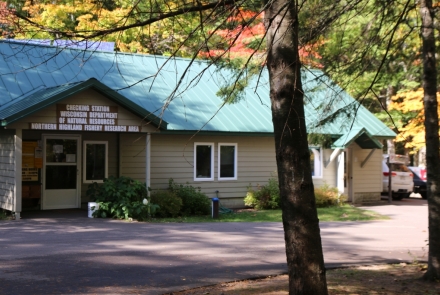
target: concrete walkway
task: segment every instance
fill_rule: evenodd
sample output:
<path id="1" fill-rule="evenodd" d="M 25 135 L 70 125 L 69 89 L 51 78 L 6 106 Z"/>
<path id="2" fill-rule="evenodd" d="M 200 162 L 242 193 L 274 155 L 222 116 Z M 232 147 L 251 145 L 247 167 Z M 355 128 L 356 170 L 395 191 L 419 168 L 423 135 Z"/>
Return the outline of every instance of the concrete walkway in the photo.
<path id="1" fill-rule="evenodd" d="M 44 211 L 32 216 L 24 212 L 20 221 L 0 221 L 0 294 L 158 294 L 222 282 L 285 273 L 286 267 L 282 224 L 278 223 L 254 223 L 154 224 L 87 218 L 86 211 Z M 401 261 L 426 260 L 427 218 L 427 202 L 419 199 L 405 199 L 400 202 L 366 208 L 391 216 L 392 220 L 369 222 L 339 222 L 321 223 L 321 229 L 326 267 L 356 264 L 371 264 Z"/>

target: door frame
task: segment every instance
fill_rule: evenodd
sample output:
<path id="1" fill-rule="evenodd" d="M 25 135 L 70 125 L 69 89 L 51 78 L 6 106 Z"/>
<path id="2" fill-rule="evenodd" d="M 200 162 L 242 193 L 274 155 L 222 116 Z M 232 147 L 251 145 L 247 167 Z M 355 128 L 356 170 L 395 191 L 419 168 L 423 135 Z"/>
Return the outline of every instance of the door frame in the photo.
<path id="1" fill-rule="evenodd" d="M 46 176 L 46 139 L 72 139 L 77 140 L 77 150 L 76 165 L 77 169 L 76 188 L 76 193 L 75 197 L 76 199 L 74 208 L 81 208 L 81 166 L 82 160 L 81 162 L 82 156 L 82 138 L 80 134 L 42 134 L 43 148 L 43 164 L 41 176 L 42 178 L 41 210 L 45 210 L 56 209 L 54 208 L 48 208 L 45 206 L 46 188 L 46 184 L 45 180 Z M 67 207 L 66 210 L 73 207 Z M 56 208 L 59 209 L 64 209 L 62 208 Z"/>

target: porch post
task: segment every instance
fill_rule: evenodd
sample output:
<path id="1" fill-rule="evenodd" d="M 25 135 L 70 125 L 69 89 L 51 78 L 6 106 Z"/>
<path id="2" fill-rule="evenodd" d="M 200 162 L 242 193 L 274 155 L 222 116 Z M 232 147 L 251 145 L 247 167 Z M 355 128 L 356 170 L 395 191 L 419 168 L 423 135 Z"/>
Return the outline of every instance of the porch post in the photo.
<path id="1" fill-rule="evenodd" d="M 336 167 L 336 173 L 337 177 L 336 182 L 336 186 L 340 194 L 344 193 L 344 187 L 345 189 L 344 182 L 344 165 L 345 167 L 344 156 L 345 152 L 342 152 L 338 157 L 338 159 Z"/>
<path id="2" fill-rule="evenodd" d="M 348 196 L 348 200 L 352 202 L 354 205 L 356 201 L 354 197 L 353 178 L 353 150 L 352 148 L 348 148 L 344 151 L 348 154 L 347 155 L 346 159 L 347 163 L 346 165 L 347 169 L 346 179 Z"/>
<path id="3" fill-rule="evenodd" d="M 13 212 L 15 212 L 15 219 L 18 220 L 20 219 L 20 214 L 22 210 L 22 129 L 16 129 L 14 139 L 15 152 L 14 155 L 14 172 L 15 170 L 14 184 L 15 192 L 14 190 L 13 208 Z"/>

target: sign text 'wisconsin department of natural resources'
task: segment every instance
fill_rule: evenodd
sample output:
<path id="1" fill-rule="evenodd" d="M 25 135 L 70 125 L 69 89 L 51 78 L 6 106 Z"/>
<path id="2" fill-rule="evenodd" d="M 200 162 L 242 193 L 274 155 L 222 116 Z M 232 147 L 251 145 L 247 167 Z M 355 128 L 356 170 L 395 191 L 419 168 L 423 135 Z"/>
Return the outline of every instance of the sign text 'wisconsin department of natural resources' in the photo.
<path id="1" fill-rule="evenodd" d="M 141 132 L 141 126 L 131 125 L 118 125 L 118 106 L 86 105 L 62 104 L 57 104 L 57 123 L 30 123 L 30 129 L 45 130 L 85 131 L 119 132 Z"/>

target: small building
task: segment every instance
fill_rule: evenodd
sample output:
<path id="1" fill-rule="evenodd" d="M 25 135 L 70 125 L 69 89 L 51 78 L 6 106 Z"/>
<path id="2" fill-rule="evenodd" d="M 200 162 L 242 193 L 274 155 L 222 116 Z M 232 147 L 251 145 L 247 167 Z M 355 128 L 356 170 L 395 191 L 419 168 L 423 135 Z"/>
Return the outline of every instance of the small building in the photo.
<path id="1" fill-rule="evenodd" d="M 86 207 L 88 200 L 85 193 L 89 184 L 111 176 L 128 176 L 141 181 L 154 190 L 167 188 L 170 179 L 198 187 L 210 197 L 218 196 L 225 207 L 242 207 L 248 186 L 267 183 L 276 171 L 275 152 L 267 72 L 253 79 L 237 103 L 225 104 L 217 94 L 221 86 L 229 85 L 233 80 L 230 72 L 210 66 L 205 62 L 178 58 L 53 47 L 7 41 L 0 42 L 0 207 L 18 214 L 25 208 L 56 209 Z M 303 69 L 302 74 L 308 132 L 327 138 L 330 143 L 328 148 L 316 143 L 310 146 L 314 186 L 325 184 L 337 187 L 348 195 L 351 202 L 358 203 L 379 200 L 382 189 L 381 163 L 382 159 L 382 140 L 396 137 L 394 133 L 318 70 Z"/>

